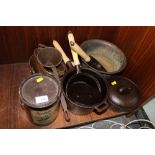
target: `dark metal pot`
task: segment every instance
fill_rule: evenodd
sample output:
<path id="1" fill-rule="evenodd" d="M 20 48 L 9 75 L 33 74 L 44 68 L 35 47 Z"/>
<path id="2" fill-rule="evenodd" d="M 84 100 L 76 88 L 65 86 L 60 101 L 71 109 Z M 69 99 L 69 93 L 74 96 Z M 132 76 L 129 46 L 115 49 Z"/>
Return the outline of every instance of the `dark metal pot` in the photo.
<path id="1" fill-rule="evenodd" d="M 70 78 L 76 74 L 76 69 L 69 70 L 64 76 L 62 83 L 63 93 L 67 100 L 67 104 L 68 108 L 71 112 L 75 114 L 82 115 L 88 114 L 94 111 L 98 114 L 100 114 L 107 110 L 107 109 L 109 106 L 109 104 L 107 102 L 107 85 L 105 80 L 97 73 L 91 70 L 92 69 L 81 68 L 81 72 L 84 73 L 86 73 L 94 77 L 99 83 L 101 87 L 101 94 L 100 98 L 97 99 L 96 102 L 93 103 L 89 104 L 87 101 L 87 104 L 82 103 L 71 100 L 67 94 L 67 92 L 66 87 L 68 82 Z"/>
<path id="2" fill-rule="evenodd" d="M 107 76 L 108 88 L 108 101 L 111 105 L 113 108 L 113 110 L 121 112 L 131 112 L 138 107 L 140 98 L 140 91 L 138 87 L 134 82 L 127 78 L 122 76 L 118 76 L 114 75 L 115 76 Z"/>

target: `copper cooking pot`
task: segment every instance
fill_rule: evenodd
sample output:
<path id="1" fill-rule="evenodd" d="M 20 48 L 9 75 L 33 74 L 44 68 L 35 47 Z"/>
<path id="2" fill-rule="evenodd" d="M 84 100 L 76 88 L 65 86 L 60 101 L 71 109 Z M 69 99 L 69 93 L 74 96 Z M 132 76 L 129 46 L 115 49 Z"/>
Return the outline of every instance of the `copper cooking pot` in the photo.
<path id="1" fill-rule="evenodd" d="M 62 77 L 66 69 L 66 66 L 65 66 L 63 61 L 62 60 L 61 54 L 53 47 L 48 47 L 44 45 L 40 44 L 39 43 L 39 47 L 35 49 L 33 54 L 30 58 L 29 61 L 29 65 L 32 73 L 41 73 L 50 75 L 54 73 L 55 74 L 59 73 L 58 74 L 59 77 Z M 57 72 L 54 70 L 56 67 Z"/>

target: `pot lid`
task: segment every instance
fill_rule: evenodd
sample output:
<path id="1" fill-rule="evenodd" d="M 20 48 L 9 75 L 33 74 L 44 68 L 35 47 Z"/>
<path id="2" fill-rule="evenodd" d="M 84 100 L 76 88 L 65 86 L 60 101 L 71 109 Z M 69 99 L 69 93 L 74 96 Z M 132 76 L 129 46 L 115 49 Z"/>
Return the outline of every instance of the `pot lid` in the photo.
<path id="1" fill-rule="evenodd" d="M 109 92 L 108 90 L 109 96 L 109 100 L 114 104 L 123 108 L 133 108 L 137 106 L 140 98 L 140 92 L 138 88 L 135 83 L 127 78 L 120 76 L 112 76 L 108 79 L 109 87 Z"/>
<path id="2" fill-rule="evenodd" d="M 21 101 L 28 106 L 34 108 L 44 108 L 49 106 L 56 102 L 60 93 L 60 88 L 58 80 L 53 76 L 44 75 L 39 73 L 40 74 L 34 74 L 25 79 L 21 84 L 19 92 L 20 98 L 21 96 Z"/>

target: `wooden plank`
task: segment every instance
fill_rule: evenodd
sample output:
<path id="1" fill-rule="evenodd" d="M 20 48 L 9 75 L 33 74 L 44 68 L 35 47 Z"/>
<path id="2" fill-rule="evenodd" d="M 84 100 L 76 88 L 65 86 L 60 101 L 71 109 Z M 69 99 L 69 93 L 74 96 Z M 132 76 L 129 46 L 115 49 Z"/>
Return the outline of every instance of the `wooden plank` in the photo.
<path id="1" fill-rule="evenodd" d="M 0 68 L 0 74 L 1 78 L 0 79 L 1 79 L 0 84 L 0 100 L 1 98 L 0 105 L 0 128 L 11 128 L 11 122 L 12 118 L 11 113 L 11 106 L 10 102 L 11 100 L 10 98 L 11 92 L 10 88 L 11 84 L 11 76 L 9 75 L 12 75 L 13 67 L 10 65 L 1 65 Z"/>

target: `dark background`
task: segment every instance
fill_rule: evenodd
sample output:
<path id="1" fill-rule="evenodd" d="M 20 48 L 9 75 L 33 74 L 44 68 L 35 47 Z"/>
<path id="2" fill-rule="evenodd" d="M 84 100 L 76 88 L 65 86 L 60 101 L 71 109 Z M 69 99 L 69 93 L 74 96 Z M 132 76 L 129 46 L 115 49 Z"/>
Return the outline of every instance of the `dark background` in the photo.
<path id="1" fill-rule="evenodd" d="M 143 95 L 143 99 L 146 99 L 155 93 L 155 27 L 141 27 L 131 26 L 133 27 L 127 26 L 119 26 L 87 27 L 75 27 L 77 26 L 69 27 L 65 26 L 43 27 L 37 27 L 39 26 L 31 27 L 13 27 L 0 27 L 0 64 L 16 63 L 21 62 L 27 62 L 34 49 L 37 47 L 38 43 L 42 43 L 49 46 L 52 46 L 52 40 L 55 39 L 60 42 L 66 53 L 70 56 L 70 52 L 67 37 L 67 33 L 70 29 L 74 33 L 76 40 L 79 44 L 88 39 L 101 39 L 109 41 L 115 44 L 122 49 L 126 56 L 128 61 L 128 65 L 123 74 L 133 80 L 138 84 L 141 89 Z"/>

